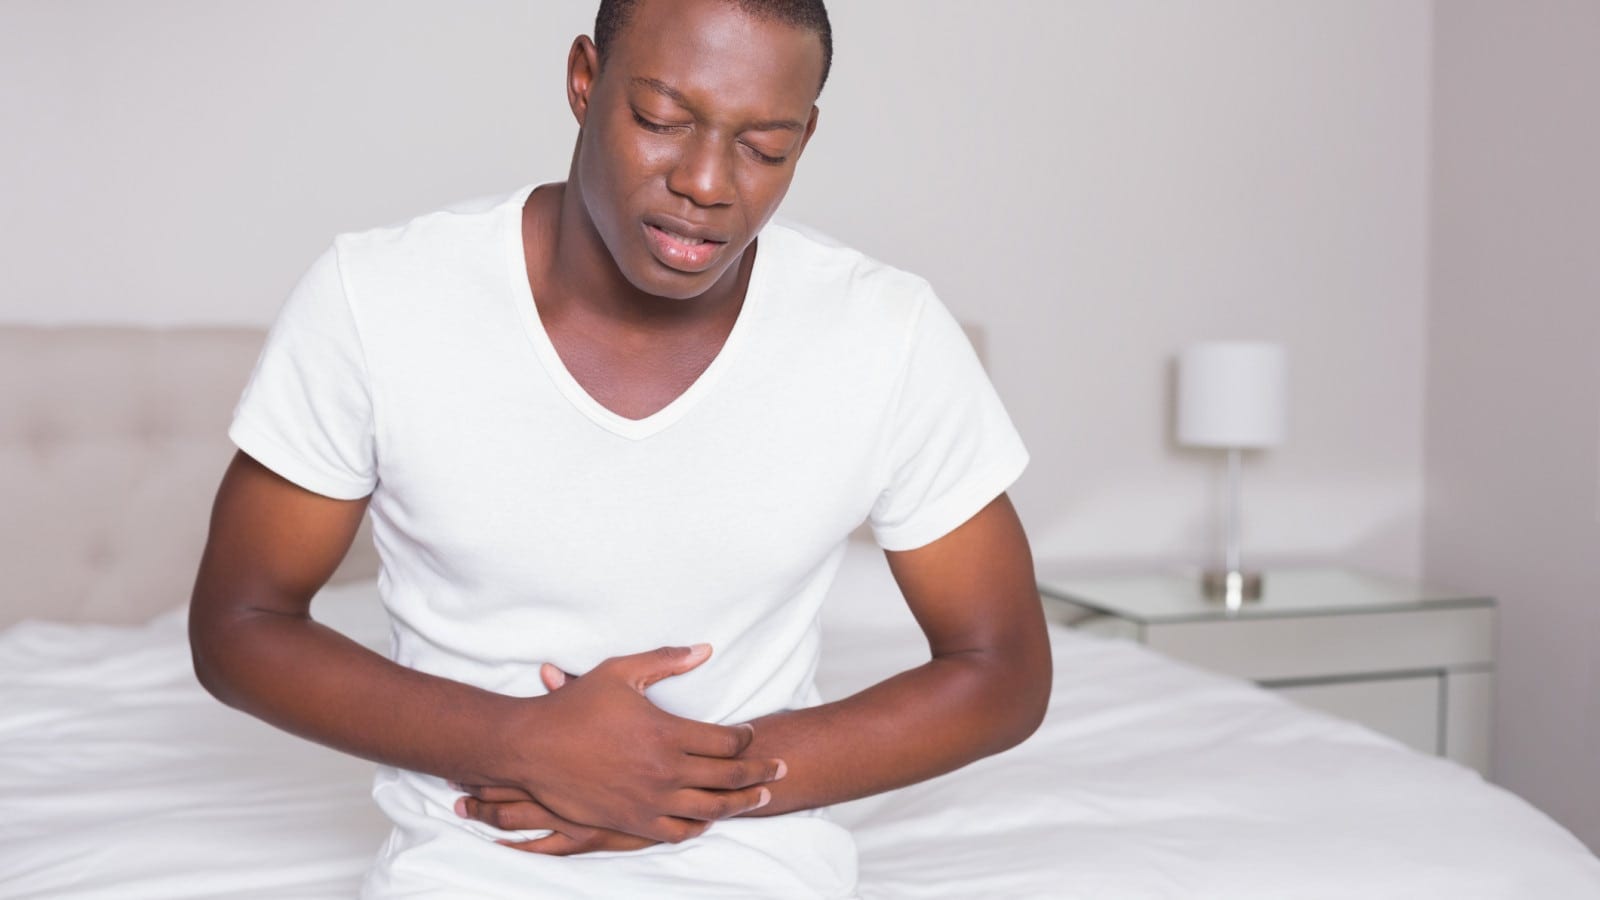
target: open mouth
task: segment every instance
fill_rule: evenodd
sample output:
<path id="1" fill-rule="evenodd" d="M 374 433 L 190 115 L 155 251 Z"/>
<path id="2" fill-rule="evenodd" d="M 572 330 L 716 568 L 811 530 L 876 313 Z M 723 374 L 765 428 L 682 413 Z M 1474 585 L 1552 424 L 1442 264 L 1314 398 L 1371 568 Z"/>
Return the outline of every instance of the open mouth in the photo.
<path id="1" fill-rule="evenodd" d="M 671 268 L 692 273 L 702 271 L 711 265 L 726 241 L 703 235 L 690 234 L 676 229 L 672 226 L 645 221 L 644 229 L 653 254 L 659 261 Z"/>
<path id="2" fill-rule="evenodd" d="M 698 246 L 705 243 L 719 243 L 714 241 L 709 241 L 705 238 L 695 237 L 673 231 L 672 230 L 653 225 L 650 226 L 670 239 L 680 244 L 687 246 Z"/>

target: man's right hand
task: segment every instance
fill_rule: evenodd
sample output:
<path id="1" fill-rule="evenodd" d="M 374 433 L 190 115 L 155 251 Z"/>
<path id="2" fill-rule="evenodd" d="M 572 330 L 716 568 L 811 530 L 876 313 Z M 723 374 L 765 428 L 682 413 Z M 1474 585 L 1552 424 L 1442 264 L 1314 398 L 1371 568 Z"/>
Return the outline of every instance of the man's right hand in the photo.
<path id="1" fill-rule="evenodd" d="M 570 679 L 557 691 L 526 701 L 523 713 L 504 723 L 502 752 L 508 761 L 509 787 L 520 787 L 551 812 L 570 822 L 631 834 L 654 841 L 679 842 L 700 834 L 714 821 L 760 808 L 771 798 L 764 785 L 782 776 L 782 760 L 740 758 L 755 734 L 751 725 L 721 726 L 675 716 L 657 708 L 645 695 L 646 688 L 662 679 L 690 671 L 708 659 L 712 648 L 702 643 L 693 647 L 669 647 L 608 659 L 580 677 Z"/>

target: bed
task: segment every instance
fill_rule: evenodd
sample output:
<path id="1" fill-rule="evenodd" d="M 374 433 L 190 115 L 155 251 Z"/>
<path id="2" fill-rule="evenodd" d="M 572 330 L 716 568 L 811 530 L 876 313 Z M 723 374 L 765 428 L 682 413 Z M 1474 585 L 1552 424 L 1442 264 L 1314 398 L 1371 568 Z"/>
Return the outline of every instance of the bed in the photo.
<path id="1" fill-rule="evenodd" d="M 253 359 L 259 331 L 0 328 L 0 378 L 29 386 L 0 412 L 0 465 L 7 588 L 0 606 L 0 898 L 350 897 L 389 828 L 370 799 L 371 765 L 289 736 L 215 702 L 194 680 L 185 638 L 184 603 L 203 537 L 206 505 L 228 456 L 221 426 Z M 858 837 L 864 898 L 1600 898 L 1600 860 L 1549 817 L 1460 764 L 1420 754 L 1359 726 L 1302 708 L 1247 682 L 1188 667 L 1134 644 L 1056 629 L 1054 692 L 1045 725 L 1021 747 L 928 782 L 833 809 Z M 823 617 L 822 693 L 837 697 L 923 659 L 926 651 L 875 547 L 853 539 Z M 313 605 L 314 615 L 376 649 L 388 640 L 369 549 L 359 546 Z"/>

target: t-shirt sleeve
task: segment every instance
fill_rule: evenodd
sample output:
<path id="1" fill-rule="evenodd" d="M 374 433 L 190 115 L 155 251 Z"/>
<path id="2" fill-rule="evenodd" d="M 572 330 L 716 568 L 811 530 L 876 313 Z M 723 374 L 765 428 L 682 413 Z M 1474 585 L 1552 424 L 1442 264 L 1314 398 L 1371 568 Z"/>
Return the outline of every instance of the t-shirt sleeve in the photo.
<path id="1" fill-rule="evenodd" d="M 227 435 L 241 450 L 283 477 L 310 491 L 337 499 L 357 499 L 371 494 L 377 482 L 373 408 L 360 336 L 344 288 L 335 245 L 319 256 L 296 284 L 267 335 L 264 346 L 235 410 Z"/>
<path id="2" fill-rule="evenodd" d="M 1025 469 L 1030 456 L 960 325 L 929 289 L 914 323 L 904 369 L 891 410 L 884 444 L 887 449 L 886 482 L 867 519 L 879 545 L 888 550 L 907 550 L 923 546 L 953 531 L 1006 490 Z"/>

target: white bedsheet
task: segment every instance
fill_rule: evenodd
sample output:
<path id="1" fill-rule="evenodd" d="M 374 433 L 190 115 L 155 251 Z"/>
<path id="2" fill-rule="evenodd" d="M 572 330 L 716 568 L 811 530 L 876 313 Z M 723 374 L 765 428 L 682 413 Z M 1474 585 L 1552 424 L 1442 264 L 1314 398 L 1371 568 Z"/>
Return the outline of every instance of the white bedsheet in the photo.
<path id="1" fill-rule="evenodd" d="M 1047 723 L 1023 746 L 927 783 L 835 808 L 859 838 L 864 898 L 1446 898 L 1506 900 L 1600 898 L 1600 861 L 1550 818 L 1464 767 L 1419 754 L 1362 728 L 1299 707 L 1247 683 L 1183 666 L 1136 646 L 1061 631 L 1054 634 L 1055 688 Z M 202 897 L 349 898 L 389 827 L 368 796 L 371 765 L 283 734 L 214 701 L 193 681 L 180 609 L 136 628 L 23 623 L 0 633 L 0 897 L 198 898 Z M 833 697 L 922 660 L 925 651 L 876 552 L 853 546 L 826 614 L 822 692 Z M 316 616 L 377 647 L 386 631 L 370 584 L 329 589 L 316 601 Z"/>

